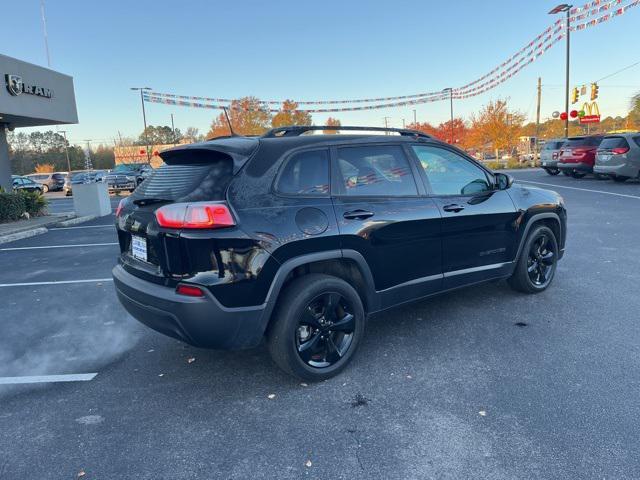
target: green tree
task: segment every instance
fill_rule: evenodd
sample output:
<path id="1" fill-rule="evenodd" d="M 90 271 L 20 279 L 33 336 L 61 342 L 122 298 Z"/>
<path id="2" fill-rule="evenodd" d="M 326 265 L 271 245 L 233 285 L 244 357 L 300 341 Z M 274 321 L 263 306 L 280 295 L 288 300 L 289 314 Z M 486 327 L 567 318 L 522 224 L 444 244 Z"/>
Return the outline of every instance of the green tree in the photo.
<path id="1" fill-rule="evenodd" d="M 150 145 L 165 145 L 179 142 L 182 137 L 182 135 L 179 129 L 175 129 L 175 136 L 174 132 L 170 126 L 157 126 L 149 125 L 140 135 L 136 143 L 139 145 L 146 145 L 147 143 Z"/>

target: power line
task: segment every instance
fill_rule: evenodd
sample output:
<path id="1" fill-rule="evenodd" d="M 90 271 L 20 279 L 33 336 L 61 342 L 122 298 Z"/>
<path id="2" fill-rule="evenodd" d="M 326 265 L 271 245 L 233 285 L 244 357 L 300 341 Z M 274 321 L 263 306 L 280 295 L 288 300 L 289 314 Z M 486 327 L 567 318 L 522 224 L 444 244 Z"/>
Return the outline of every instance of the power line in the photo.
<path id="1" fill-rule="evenodd" d="M 597 80 L 596 79 L 596 83 L 608 78 L 609 78 L 615 75 L 640 64 L 640 61 L 638 61 L 621 69 Z"/>

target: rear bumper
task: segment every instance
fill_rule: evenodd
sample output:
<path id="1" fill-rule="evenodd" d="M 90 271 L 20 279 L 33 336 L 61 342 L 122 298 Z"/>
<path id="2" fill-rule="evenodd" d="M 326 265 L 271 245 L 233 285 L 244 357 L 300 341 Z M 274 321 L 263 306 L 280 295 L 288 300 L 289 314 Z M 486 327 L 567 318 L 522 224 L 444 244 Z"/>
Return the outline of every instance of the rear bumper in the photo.
<path id="1" fill-rule="evenodd" d="M 263 316 L 265 305 L 252 307 L 228 308 L 220 304 L 213 295 L 205 291 L 205 297 L 190 297 L 176 294 L 173 288 L 158 285 L 141 279 L 129 273 L 122 266 L 117 265 L 112 272 L 117 295 L 124 308 L 137 320 L 156 331 L 198 347 L 220 349 L 238 349 L 254 347 L 260 343 L 267 323 Z"/>
<path id="2" fill-rule="evenodd" d="M 573 171 L 584 172 L 589 173 L 593 171 L 593 165 L 586 163 L 580 162 L 572 163 L 568 163 L 558 162 L 556 167 L 562 170 Z"/>
<path id="3" fill-rule="evenodd" d="M 544 168 L 557 168 L 558 162 L 557 160 L 542 160 L 540 164 L 541 167 Z"/>
<path id="4" fill-rule="evenodd" d="M 602 165 L 596 164 L 594 167 L 594 172 L 597 173 L 608 175 L 616 177 L 627 177 L 634 178 L 639 175 L 639 168 L 632 165 L 625 164 L 619 165 Z"/>

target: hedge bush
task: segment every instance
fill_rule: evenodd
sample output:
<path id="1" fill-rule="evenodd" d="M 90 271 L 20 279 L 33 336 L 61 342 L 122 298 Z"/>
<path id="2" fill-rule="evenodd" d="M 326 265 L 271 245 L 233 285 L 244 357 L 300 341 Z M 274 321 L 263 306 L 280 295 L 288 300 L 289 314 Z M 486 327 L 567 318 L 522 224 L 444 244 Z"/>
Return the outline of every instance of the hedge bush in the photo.
<path id="1" fill-rule="evenodd" d="M 19 193 L 24 199 L 26 212 L 28 212 L 30 216 L 39 216 L 43 214 L 46 208 L 48 203 L 46 198 L 41 194 L 33 192 L 20 191 Z"/>
<path id="2" fill-rule="evenodd" d="M 0 222 L 5 222 L 19 219 L 26 210 L 25 196 L 14 193 L 0 193 Z"/>
<path id="3" fill-rule="evenodd" d="M 22 191 L 17 193 L 6 193 L 0 192 L 0 222 L 6 222 L 20 219 L 26 211 L 31 216 L 38 216 L 43 214 L 47 206 L 47 202 L 46 198 L 39 194 L 34 192 L 26 192 Z"/>

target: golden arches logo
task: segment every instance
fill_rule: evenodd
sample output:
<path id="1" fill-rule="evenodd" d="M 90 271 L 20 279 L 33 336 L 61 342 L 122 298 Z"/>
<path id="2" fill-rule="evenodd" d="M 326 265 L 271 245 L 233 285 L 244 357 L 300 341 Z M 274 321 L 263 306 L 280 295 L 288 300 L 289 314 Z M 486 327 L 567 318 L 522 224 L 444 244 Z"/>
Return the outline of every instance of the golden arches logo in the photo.
<path id="1" fill-rule="evenodd" d="M 590 103 L 589 102 L 585 102 L 582 109 L 585 113 L 585 116 L 600 116 L 600 113 L 598 104 L 594 101 Z"/>

